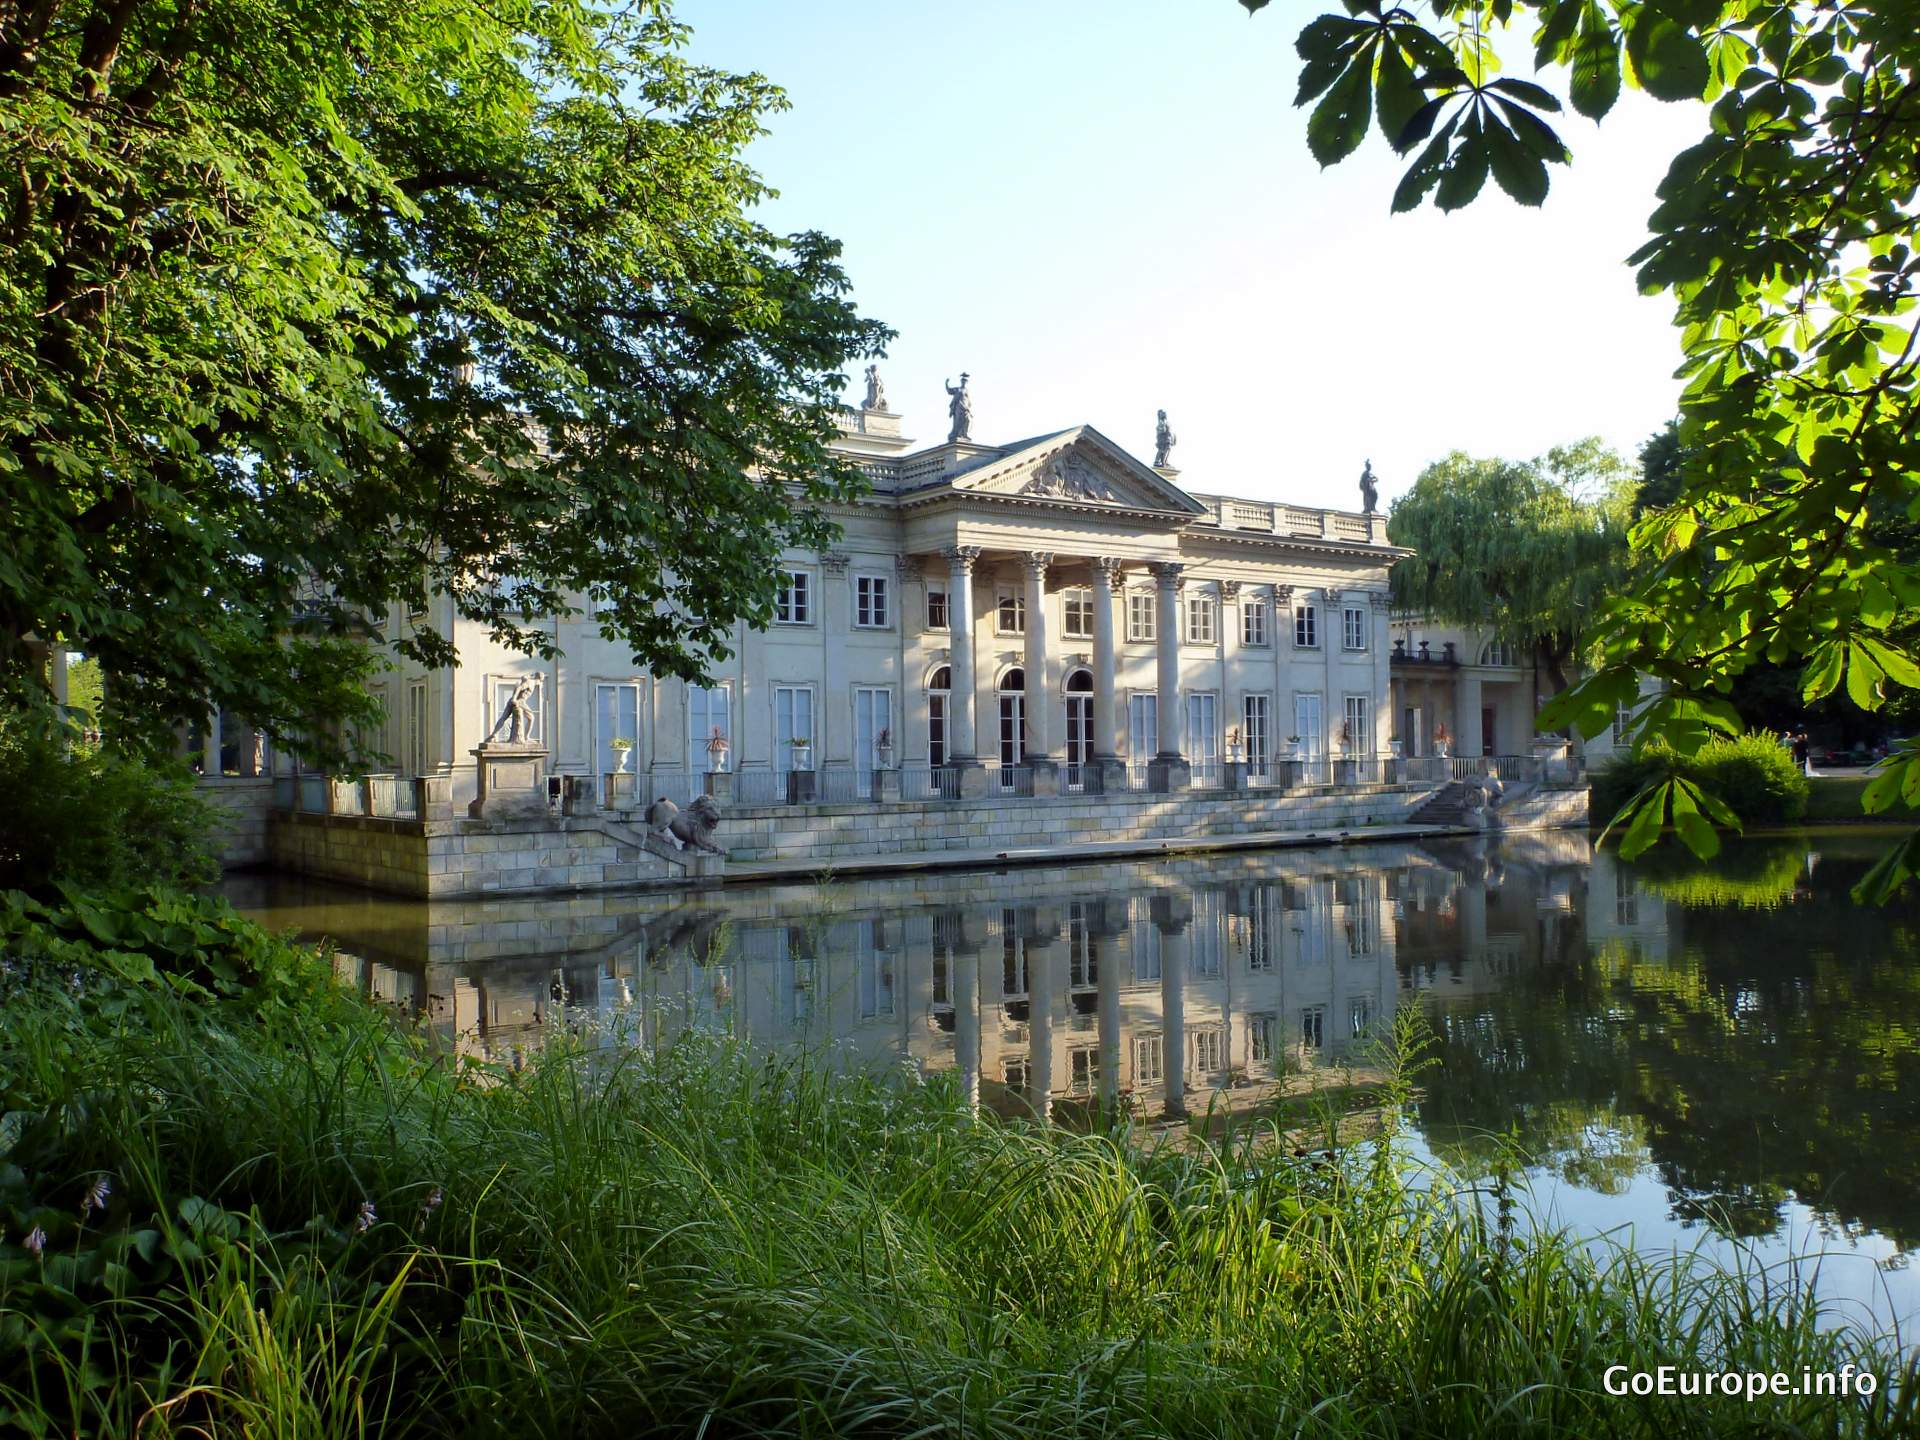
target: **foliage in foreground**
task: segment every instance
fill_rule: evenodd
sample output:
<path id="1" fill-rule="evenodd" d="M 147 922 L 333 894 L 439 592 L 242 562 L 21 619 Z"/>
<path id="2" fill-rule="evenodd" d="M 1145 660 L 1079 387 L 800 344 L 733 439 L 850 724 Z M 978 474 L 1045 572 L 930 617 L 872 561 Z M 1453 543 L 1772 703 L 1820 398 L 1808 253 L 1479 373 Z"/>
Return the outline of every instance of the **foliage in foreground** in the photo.
<path id="1" fill-rule="evenodd" d="M 186 962 L 179 935 L 111 922 L 119 942 L 82 967 L 91 927 L 75 914 L 16 911 L 1 1057 L 0 1405 L 30 1434 L 614 1435 L 708 1427 L 716 1433 L 1616 1435 L 1890 1434 L 1913 1419 L 1914 1374 L 1901 1400 L 1634 1399 L 1602 1394 L 1608 1365 L 1786 1371 L 1892 1367 L 1889 1353 L 1849 1330 L 1821 1331 L 1805 1295 L 1690 1265 L 1602 1253 L 1502 1222 L 1503 1209 L 1452 1204 L 1443 1176 L 1415 1186 L 1388 1143 L 1306 1157 L 1247 1135 L 1223 1148 L 981 1123 L 937 1080 L 824 1078 L 804 1064 L 765 1061 L 698 1033 L 662 1052 L 556 1043 L 524 1072 L 462 1071 L 346 994 L 215 987 L 185 998 L 164 979 Z M 320 973 L 303 951 L 257 938 L 280 952 L 267 971 Z M 233 924 L 208 918 L 213 952 L 242 943 Z M 125 955 L 155 957 L 161 979 L 131 981 Z"/>
<path id="2" fill-rule="evenodd" d="M 1705 824 L 1683 807 L 1697 800 L 1700 807 L 1723 806 L 1731 818 L 1715 817 L 1734 827 L 1791 823 L 1805 816 L 1810 790 L 1809 779 L 1776 734 L 1764 731 L 1714 739 L 1687 756 L 1656 740 L 1627 756 L 1614 758 L 1592 776 L 1591 807 L 1594 815 L 1612 817 L 1609 828 L 1628 821 L 1621 845 L 1622 856 L 1631 860 L 1654 844 L 1665 812 L 1658 805 L 1635 806 L 1644 797 L 1672 784 L 1677 798 L 1671 803 L 1676 825 Z M 1694 838 L 1696 848 L 1716 854 L 1719 842 L 1710 829 Z"/>
<path id="3" fill-rule="evenodd" d="M 551 652 L 553 633 L 528 617 L 575 613 L 588 595 L 594 623 L 650 669 L 694 679 L 741 623 L 771 618 L 775 560 L 786 545 L 823 547 L 836 531 L 823 506 L 857 492 L 863 477 L 827 450 L 847 363 L 883 344 L 888 332 L 853 311 L 836 241 L 812 232 L 779 236 L 752 217 L 767 191 L 742 154 L 785 98 L 760 75 L 730 75 L 692 62 L 668 1 L 497 0 L 28 0 L 0 7 L 0 562 L 0 702 L 46 705 L 28 635 L 65 642 L 100 660 L 107 674 L 104 729 L 163 748 L 169 727 L 218 704 L 327 761 L 376 710 L 363 688 L 369 626 L 425 664 L 451 664 L 450 613 L 479 621 L 514 650 Z"/>
<path id="4" fill-rule="evenodd" d="M 1456 209 L 1481 195 L 1489 177 L 1521 204 L 1543 203 L 1552 166 L 1573 159 L 1555 128 L 1564 97 L 1581 116 L 1601 120 L 1629 84 L 1662 101 L 1702 101 L 1700 140 L 1673 157 L 1634 263 L 1642 292 L 1672 294 L 1683 352 L 1677 488 L 1635 524 L 1636 583 L 1595 617 L 1602 663 L 1540 718 L 1598 735 L 1652 674 L 1663 692 L 1636 714 L 1637 732 L 1687 754 L 1741 722 L 1728 696 L 1736 679 L 1759 663 L 1802 662 L 1805 700 L 1844 690 L 1862 710 L 1878 710 L 1890 689 L 1920 689 L 1910 616 L 1920 604 L 1920 569 L 1913 546 L 1891 543 L 1872 516 L 1915 518 L 1920 468 L 1920 331 L 1914 326 L 1920 255 L 1920 32 L 1910 0 L 1840 0 L 1814 5 L 1732 0 L 1439 0 L 1415 7 L 1350 0 L 1301 29 L 1298 104 L 1313 104 L 1306 141 L 1323 166 L 1351 155 L 1374 126 L 1409 163 L 1392 206 Z M 1920 747 L 1907 748 L 1864 802 L 1870 812 L 1920 800 Z M 1920 870 L 1920 831 L 1862 883 L 1862 896 L 1882 896 Z M 1533 41 L 1534 80 L 1502 74 L 1496 49 L 1523 38 Z M 1690 800 L 1677 778 L 1639 802 L 1661 812 Z M 1675 827 L 1690 847 L 1705 847 L 1712 828 L 1704 820 Z M 1238 0 L 1257 13 L 1269 0 Z"/>
<path id="5" fill-rule="evenodd" d="M 210 839 L 216 816 L 182 773 L 171 774 L 111 747 L 88 750 L 73 745 L 65 732 L 42 724 L 38 715 L 17 715 L 0 721 L 0 887 L 48 894 L 62 884 L 111 890 L 150 884 L 192 885 L 210 881 L 219 874 Z"/>

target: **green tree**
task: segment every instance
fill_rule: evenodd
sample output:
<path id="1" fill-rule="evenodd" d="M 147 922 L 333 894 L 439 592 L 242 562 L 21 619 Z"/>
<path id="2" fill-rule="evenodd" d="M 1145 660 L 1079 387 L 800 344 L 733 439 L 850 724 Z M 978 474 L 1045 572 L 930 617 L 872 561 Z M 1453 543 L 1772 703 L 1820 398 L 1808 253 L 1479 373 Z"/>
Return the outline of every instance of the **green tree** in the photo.
<path id="1" fill-rule="evenodd" d="M 1389 517 L 1389 538 L 1418 552 L 1393 569 L 1393 603 L 1448 623 L 1491 626 L 1510 643 L 1532 649 L 1557 692 L 1566 688 L 1599 603 L 1622 582 L 1627 554 L 1625 463 L 1595 440 L 1553 450 L 1542 462 L 1475 459 L 1458 451 L 1426 468 L 1410 491 L 1395 502 Z"/>
<path id="2" fill-rule="evenodd" d="M 528 620 L 592 596 L 602 629 L 630 643 L 637 664 L 690 678 L 737 623 L 770 617 L 778 549 L 831 540 L 824 504 L 856 491 L 859 474 L 826 452 L 844 366 L 888 337 L 852 310 L 835 243 L 813 232 L 779 237 L 748 217 L 767 191 L 740 157 L 782 95 L 758 75 L 732 76 L 690 63 L 667 3 L 615 7 L 586 0 L 311 0 L 22 0 L 0 18 L 0 573 L 0 701 L 45 705 L 30 637 L 59 638 L 102 662 L 110 725 L 150 742 L 215 701 L 331 760 L 367 710 L 364 637 L 441 593 L 516 649 L 547 653 L 551 630 Z M 432 665 L 454 658 L 445 633 L 401 624 L 398 648 Z"/>
<path id="3" fill-rule="evenodd" d="M 1672 294 L 1685 355 L 1678 443 L 1685 457 L 1678 496 L 1640 518 L 1633 535 L 1644 560 L 1635 585 L 1600 620 L 1601 665 L 1542 719 L 1596 734 L 1650 673 L 1664 691 L 1638 713 L 1639 738 L 1660 735 L 1684 753 L 1740 723 L 1728 694 L 1736 677 L 1761 660 L 1802 662 L 1807 700 L 1844 688 L 1861 709 L 1878 710 L 1890 689 L 1920 687 L 1913 647 L 1890 631 L 1902 609 L 1920 604 L 1920 567 L 1871 535 L 1865 520 L 1876 501 L 1908 512 L 1920 463 L 1914 290 L 1920 271 L 1914 198 L 1920 178 L 1920 28 L 1906 0 L 1833 0 L 1814 6 L 1763 0 L 1430 0 L 1418 9 L 1348 0 L 1344 12 L 1315 18 L 1301 31 L 1299 104 L 1312 104 L 1307 143 L 1324 165 L 1350 155 L 1374 125 L 1411 164 L 1393 197 L 1394 209 L 1469 204 L 1491 177 L 1520 203 L 1539 204 L 1548 192 L 1549 166 L 1571 160 L 1552 123 L 1562 95 L 1544 84 L 1501 75 L 1493 40 L 1504 32 L 1531 26 L 1536 71 L 1587 118 L 1605 117 L 1626 82 L 1664 101 L 1703 101 L 1701 139 L 1672 160 L 1643 246 L 1632 256 L 1643 291 Z M 1718 844 L 1697 796 L 1669 780 L 1642 797 L 1623 845 L 1631 854 L 1653 843 L 1665 818 L 1702 851 Z M 1869 810 L 1920 797 L 1920 754 L 1908 750 L 1866 798 Z M 1862 894 L 1881 894 L 1920 869 L 1920 831 L 1864 884 Z"/>

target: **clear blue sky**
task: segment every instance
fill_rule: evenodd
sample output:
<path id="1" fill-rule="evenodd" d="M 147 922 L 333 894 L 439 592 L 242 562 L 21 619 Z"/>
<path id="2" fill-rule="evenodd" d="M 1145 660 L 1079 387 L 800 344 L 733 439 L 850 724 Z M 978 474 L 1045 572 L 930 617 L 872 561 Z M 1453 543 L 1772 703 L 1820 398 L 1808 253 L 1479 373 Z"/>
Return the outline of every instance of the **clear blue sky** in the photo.
<path id="1" fill-rule="evenodd" d="M 1449 449 L 1522 458 L 1590 433 L 1629 453 L 1674 411 L 1679 351 L 1668 299 L 1639 297 L 1624 258 L 1643 241 L 1654 188 L 1673 154 L 1704 131 L 1703 107 L 1661 105 L 1630 91 L 1602 128 L 1569 114 L 1561 130 L 1575 154 L 1542 210 L 1523 210 L 1493 187 L 1464 213 L 1390 216 L 1388 202 L 1403 165 L 1376 137 L 1344 164 L 1321 172 L 1304 146 L 1305 112 L 1293 108 L 1295 33 L 1320 6 L 1277 4 L 1253 19 L 1233 0 L 987 0 L 933 6 L 921 0 L 681 0 L 700 61 L 769 75 L 793 100 L 750 157 L 780 195 L 762 217 L 778 229 L 816 228 L 842 239 L 858 305 L 901 332 L 882 368 L 891 403 L 920 442 L 945 439 L 944 378 L 971 371 L 976 438 L 993 443 L 1089 422 L 1147 460 L 1156 408 L 1168 409 L 1186 487 L 1357 509 L 1357 475 L 1371 457 L 1387 501 Z"/>

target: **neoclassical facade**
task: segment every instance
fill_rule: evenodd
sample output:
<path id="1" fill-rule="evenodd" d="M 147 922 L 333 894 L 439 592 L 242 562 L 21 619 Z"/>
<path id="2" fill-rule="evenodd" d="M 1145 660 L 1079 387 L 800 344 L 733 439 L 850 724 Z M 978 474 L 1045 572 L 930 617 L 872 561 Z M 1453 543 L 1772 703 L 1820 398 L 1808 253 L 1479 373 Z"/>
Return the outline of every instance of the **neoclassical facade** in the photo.
<path id="1" fill-rule="evenodd" d="M 785 555 L 774 624 L 762 632 L 742 627 L 704 686 L 636 671 L 622 642 L 602 637 L 592 613 L 550 620 L 559 657 L 551 662 L 502 649 L 440 598 L 431 620 L 455 639 L 459 666 L 433 673 L 399 659 L 378 684 L 389 719 L 383 745 L 403 775 L 452 775 L 456 801 L 473 795 L 474 749 L 494 728 L 520 685 L 551 776 L 588 775 L 605 788 L 682 798 L 724 770 L 744 803 L 790 795 L 792 774 L 810 775 L 808 799 L 870 798 L 878 772 L 897 769 L 908 793 L 990 794 L 995 786 L 1026 792 L 1203 785 L 1225 761 L 1243 761 L 1255 778 L 1288 754 L 1314 765 L 1387 755 L 1397 724 L 1391 708 L 1387 571 L 1404 552 L 1386 543 L 1385 517 L 1194 493 L 1086 425 L 997 446 L 961 437 L 916 449 L 891 410 L 848 410 L 839 447 L 870 475 L 871 494 L 833 511 L 843 536 L 833 551 Z"/>

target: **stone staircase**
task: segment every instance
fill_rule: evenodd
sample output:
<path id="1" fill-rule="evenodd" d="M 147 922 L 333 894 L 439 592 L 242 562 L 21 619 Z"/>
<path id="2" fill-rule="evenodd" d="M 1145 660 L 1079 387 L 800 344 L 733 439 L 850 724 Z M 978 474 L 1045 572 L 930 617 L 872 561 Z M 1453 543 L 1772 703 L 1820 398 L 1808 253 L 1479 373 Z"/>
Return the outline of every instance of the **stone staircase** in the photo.
<path id="1" fill-rule="evenodd" d="M 1479 828 L 1483 823 L 1499 825 L 1498 810 L 1537 788 L 1535 782 L 1525 781 L 1506 785 L 1502 793 L 1493 795 L 1484 812 L 1476 812 L 1469 809 L 1466 802 L 1470 785 L 1483 782 L 1455 780 L 1445 785 L 1409 816 L 1411 823 L 1460 828 Z"/>

